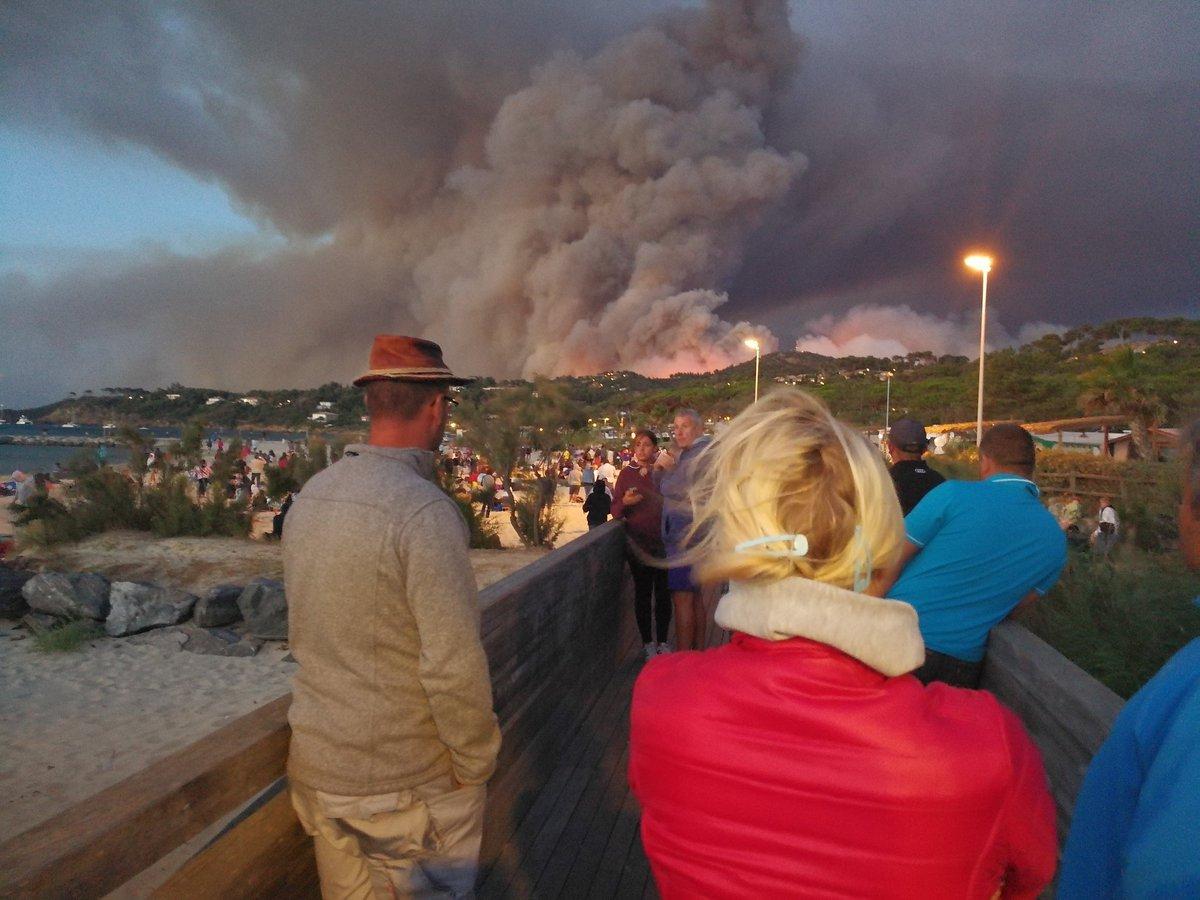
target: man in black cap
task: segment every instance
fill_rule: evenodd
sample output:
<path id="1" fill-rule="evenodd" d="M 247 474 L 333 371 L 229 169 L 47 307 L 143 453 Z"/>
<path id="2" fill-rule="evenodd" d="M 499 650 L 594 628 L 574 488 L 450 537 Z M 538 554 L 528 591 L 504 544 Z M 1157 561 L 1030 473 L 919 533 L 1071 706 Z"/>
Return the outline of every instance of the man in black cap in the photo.
<path id="1" fill-rule="evenodd" d="M 927 448 L 927 438 L 924 425 L 910 418 L 903 418 L 892 424 L 888 437 L 888 451 L 893 463 L 890 469 L 903 514 L 907 516 L 926 494 L 945 480 L 942 475 L 923 462 L 923 457 Z"/>

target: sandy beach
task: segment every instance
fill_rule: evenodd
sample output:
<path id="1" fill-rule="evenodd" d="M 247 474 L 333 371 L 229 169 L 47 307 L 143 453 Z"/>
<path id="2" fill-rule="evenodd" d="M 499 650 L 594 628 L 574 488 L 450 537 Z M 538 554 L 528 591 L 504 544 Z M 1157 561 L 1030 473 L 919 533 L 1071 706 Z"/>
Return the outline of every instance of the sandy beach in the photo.
<path id="1" fill-rule="evenodd" d="M 253 658 L 229 658 L 182 651 L 186 635 L 180 628 L 161 629 L 128 638 L 97 638 L 78 650 L 65 653 L 37 653 L 26 630 L 0 619 L 0 839 L 26 829 L 288 691 L 294 663 L 288 661 L 286 644 L 266 643 Z M 242 583 L 256 576 L 282 577 L 279 543 L 219 538 L 157 539 L 140 532 L 108 532 L 77 544 L 23 552 L 25 561 L 46 571 L 94 571 L 113 579 L 151 581 L 199 592 L 221 583 Z M 502 542 L 511 549 L 470 551 L 477 581 L 481 589 L 542 556 L 546 551 L 521 549 L 503 512 Z M 587 532 L 580 507 L 564 503 L 556 507 L 568 520 L 558 545 Z M 9 533 L 6 501 L 0 509 L 0 534 Z"/>

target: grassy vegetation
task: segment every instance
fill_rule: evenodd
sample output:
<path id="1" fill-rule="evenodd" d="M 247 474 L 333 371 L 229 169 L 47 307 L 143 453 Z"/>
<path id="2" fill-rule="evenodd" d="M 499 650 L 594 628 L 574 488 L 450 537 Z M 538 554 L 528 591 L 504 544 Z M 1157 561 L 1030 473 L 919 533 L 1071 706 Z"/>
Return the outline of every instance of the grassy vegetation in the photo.
<path id="1" fill-rule="evenodd" d="M 1061 335 L 1050 334 L 1022 347 L 988 353 L 988 417 L 1043 421 L 1079 415 L 1085 407 L 1123 410 L 1133 398 L 1128 391 L 1113 391 L 1105 378 L 1118 370 L 1121 383 L 1132 383 L 1138 398 L 1165 411 L 1168 424 L 1181 412 L 1200 407 L 1200 322 L 1188 319 L 1135 318 L 1079 327 Z M 936 357 L 924 350 L 890 358 L 858 357 L 831 358 L 811 353 L 784 350 L 761 357 L 762 388 L 769 389 L 778 379 L 796 382 L 821 397 L 839 417 L 868 428 L 881 427 L 885 418 L 883 372 L 892 372 L 892 418 L 909 414 L 927 422 L 971 421 L 975 418 L 976 362 L 960 355 Z M 175 425 L 203 421 L 210 427 L 307 428 L 320 403 L 332 404 L 330 424 L 341 429 L 360 429 L 364 409 L 361 390 L 332 382 L 309 390 L 252 391 L 246 396 L 255 406 L 228 392 L 174 385 L 159 390 L 114 386 L 22 412 L 39 421 Z M 755 364 L 751 353 L 745 362 L 710 374 L 682 373 L 655 380 L 629 371 L 542 380 L 534 386 L 539 394 L 552 387 L 561 391 L 572 427 L 585 425 L 588 417 L 618 423 L 624 411 L 636 426 L 668 424 L 674 410 L 684 405 L 716 419 L 737 414 L 753 397 Z M 495 381 L 484 377 L 463 390 L 463 400 L 476 405 Z M 1119 358 L 1105 342 L 1137 336 L 1139 348 Z M 511 381 L 503 385 L 531 387 L 529 382 Z"/>
<path id="2" fill-rule="evenodd" d="M 469 529 L 469 548 L 474 549 L 501 549 L 502 545 L 500 540 L 498 519 L 481 515 L 479 502 L 447 490 L 446 492 L 457 505 Z"/>
<path id="3" fill-rule="evenodd" d="M 66 503 L 45 497 L 35 497 L 27 507 L 20 508 L 14 522 L 21 527 L 21 542 L 43 546 L 76 541 L 107 530 L 126 529 L 149 531 L 161 537 L 188 535 L 245 536 L 249 525 L 248 505 L 227 500 L 222 490 L 210 490 L 205 502 L 194 502 L 187 489 L 185 475 L 170 475 L 154 487 L 143 487 L 125 475 L 111 468 L 102 468 L 78 478 L 69 490 Z"/>
<path id="4" fill-rule="evenodd" d="M 1126 699 L 1158 671 L 1173 653 L 1200 633 L 1200 610 L 1192 602 L 1200 593 L 1200 575 L 1188 572 L 1176 554 L 1149 553 L 1133 546 L 1122 546 L 1110 563 L 1084 551 L 1073 551 L 1061 581 L 1025 620 L 1025 624 L 1059 651 Z"/>
<path id="5" fill-rule="evenodd" d="M 86 620 L 70 620 L 36 633 L 33 637 L 33 646 L 36 651 L 46 653 L 75 651 L 90 640 L 102 636 L 103 631 L 97 623 Z"/>

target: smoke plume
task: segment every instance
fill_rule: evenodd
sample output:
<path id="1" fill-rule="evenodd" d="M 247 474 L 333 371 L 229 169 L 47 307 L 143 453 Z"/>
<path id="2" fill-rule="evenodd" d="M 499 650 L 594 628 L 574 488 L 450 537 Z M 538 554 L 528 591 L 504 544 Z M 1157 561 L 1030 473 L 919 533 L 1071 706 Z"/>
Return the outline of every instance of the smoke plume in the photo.
<path id="1" fill-rule="evenodd" d="M 746 355 L 741 342 L 751 335 L 773 349 L 776 341 L 764 328 L 721 320 L 716 311 L 728 298 L 719 289 L 741 263 L 743 243 L 763 212 L 787 193 L 803 165 L 802 157 L 770 148 L 763 131 L 764 113 L 795 62 L 797 48 L 782 2 L 741 3 L 718 0 L 701 13 L 678 15 L 620 38 L 589 59 L 563 53 L 537 69 L 530 85 L 505 100 L 484 139 L 485 163 L 451 172 L 429 218 L 417 228 L 434 237 L 415 253 L 413 313 L 429 332 L 440 337 L 459 355 L 490 343 L 508 372 L 576 375 L 614 368 L 661 372 L 718 368 Z"/>
<path id="2" fill-rule="evenodd" d="M 892 306 L 861 305 L 851 309 L 843 316 L 825 315 L 805 324 L 806 331 L 796 342 L 795 349 L 834 357 L 849 356 L 871 356 L 885 358 L 921 351 L 931 351 L 935 356 L 956 355 L 978 358 L 979 334 L 979 317 L 959 316 L 942 317 L 917 312 L 906 305 Z M 1067 327 L 1043 322 L 1027 323 L 1014 334 L 989 315 L 986 337 L 987 351 L 1026 344 L 1046 334 L 1064 332 Z"/>
<path id="3" fill-rule="evenodd" d="M 268 385 L 347 376 L 359 367 L 374 330 L 412 330 L 441 341 L 456 368 L 499 376 L 584 373 L 617 368 L 655 373 L 714 369 L 745 358 L 747 336 L 772 351 L 778 342 L 765 327 L 723 320 L 724 288 L 741 263 L 745 241 L 766 212 L 791 190 L 805 164 L 801 155 L 773 148 L 767 122 L 797 63 L 799 44 L 788 23 L 785 0 L 711 0 L 702 9 L 676 10 L 608 40 L 573 22 L 594 48 L 562 48 L 518 74 L 479 38 L 419 4 L 405 6 L 408 26 L 427 26 L 438 45 L 408 55 L 369 39 L 370 20 L 351 33 L 315 8 L 297 16 L 297 32 L 267 33 L 274 19 L 252 7 L 215 5 L 180 23 L 136 5 L 89 27 L 137 55 L 153 57 L 141 82 L 129 72 L 97 72 L 107 61 L 73 58 L 53 21 L 27 25 L 28 55 L 54 57 L 55 115 L 86 120 L 98 132 L 146 144 L 195 173 L 218 178 L 244 205 L 289 237 L 284 251 L 230 251 L 200 258 L 152 250 L 124 265 L 76 272 L 50 284 L 9 276 L 10 310 L 35 309 L 21 353 L 88 347 L 114 378 Z M 29 116 L 41 114 L 27 79 L 6 78 L 6 95 Z M 536 34 L 538 15 L 563 17 L 537 2 L 524 15 Z M 407 70 L 380 86 L 390 63 Z M 88 87 L 107 78 L 103 93 Z M 328 34 L 303 33 L 324 24 Z"/>

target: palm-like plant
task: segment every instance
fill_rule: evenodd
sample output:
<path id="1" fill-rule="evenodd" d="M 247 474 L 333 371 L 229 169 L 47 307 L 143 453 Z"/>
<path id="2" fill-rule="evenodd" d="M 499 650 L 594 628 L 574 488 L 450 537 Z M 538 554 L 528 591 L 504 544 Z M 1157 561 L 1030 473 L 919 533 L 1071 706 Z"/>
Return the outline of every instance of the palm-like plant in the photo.
<path id="1" fill-rule="evenodd" d="M 1148 374 L 1134 351 L 1129 348 L 1121 348 L 1105 356 L 1099 365 L 1079 376 L 1084 388 L 1077 401 L 1086 415 L 1119 415 L 1127 418 L 1133 443 L 1140 457 L 1147 460 L 1154 459 L 1149 431 L 1164 420 L 1168 412 L 1168 402 L 1154 391 Z"/>

